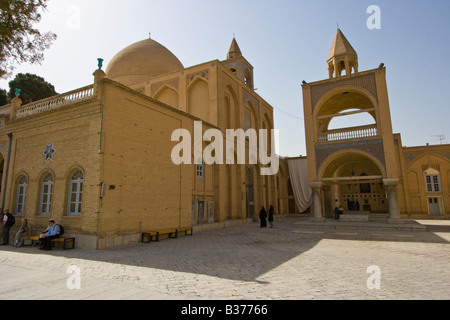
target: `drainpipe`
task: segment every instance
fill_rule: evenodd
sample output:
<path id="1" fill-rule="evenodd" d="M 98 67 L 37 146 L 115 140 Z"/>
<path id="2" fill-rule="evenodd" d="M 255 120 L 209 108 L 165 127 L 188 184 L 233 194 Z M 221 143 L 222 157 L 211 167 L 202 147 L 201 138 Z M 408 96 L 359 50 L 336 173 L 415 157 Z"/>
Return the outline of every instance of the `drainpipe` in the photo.
<path id="1" fill-rule="evenodd" d="M 12 138 L 13 134 L 12 133 L 8 133 L 9 143 L 7 156 L 6 163 L 6 167 L 4 181 L 2 192 L 2 198 L 1 207 L 3 210 L 5 203 L 6 192 L 8 176 L 10 157 L 11 152 Z"/>

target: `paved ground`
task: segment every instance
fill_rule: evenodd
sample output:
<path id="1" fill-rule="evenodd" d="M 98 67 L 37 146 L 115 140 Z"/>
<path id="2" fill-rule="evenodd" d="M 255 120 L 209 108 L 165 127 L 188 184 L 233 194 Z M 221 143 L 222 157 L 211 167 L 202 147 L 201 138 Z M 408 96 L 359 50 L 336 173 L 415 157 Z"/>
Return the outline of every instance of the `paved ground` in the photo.
<path id="1" fill-rule="evenodd" d="M 308 224 L 296 218 L 286 218 L 275 221 L 275 228 L 259 229 L 256 223 L 224 229 L 214 230 L 148 244 L 141 243 L 120 248 L 98 251 L 56 249 L 50 252 L 44 252 L 34 247 L 15 248 L 8 246 L 0 247 L 0 299 L 41 299 L 43 287 L 47 293 L 46 299 L 191 299 L 195 300 L 216 299 L 262 299 L 266 300 L 333 299 L 450 299 L 450 221 L 419 221 L 415 224 L 427 225 L 428 231 L 414 231 L 372 228 L 360 228 L 328 221 L 326 228 Z M 371 289 L 377 284 L 381 284 L 379 289 Z"/>

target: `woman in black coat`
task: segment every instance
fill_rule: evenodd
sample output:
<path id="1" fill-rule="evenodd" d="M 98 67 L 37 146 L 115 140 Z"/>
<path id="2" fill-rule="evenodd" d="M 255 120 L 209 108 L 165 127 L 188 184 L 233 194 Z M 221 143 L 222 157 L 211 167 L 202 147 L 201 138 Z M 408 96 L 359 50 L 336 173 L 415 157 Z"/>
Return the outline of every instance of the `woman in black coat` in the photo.
<path id="1" fill-rule="evenodd" d="M 273 228 L 274 214 L 274 209 L 272 205 L 271 205 L 269 209 L 268 220 L 270 224 L 270 227 Z"/>
<path id="2" fill-rule="evenodd" d="M 261 228 L 266 227 L 267 227 L 267 221 L 266 223 L 267 213 L 264 207 L 265 206 L 262 206 L 260 212 L 259 219 L 260 217 L 260 226 Z"/>

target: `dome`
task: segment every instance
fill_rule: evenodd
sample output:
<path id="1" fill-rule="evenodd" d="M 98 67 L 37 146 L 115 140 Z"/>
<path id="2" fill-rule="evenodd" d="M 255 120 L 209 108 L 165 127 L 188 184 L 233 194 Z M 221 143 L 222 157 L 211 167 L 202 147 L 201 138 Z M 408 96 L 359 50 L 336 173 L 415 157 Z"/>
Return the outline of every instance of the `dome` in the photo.
<path id="1" fill-rule="evenodd" d="M 139 82 L 148 80 L 156 76 L 179 70 L 185 68 L 175 55 L 162 45 L 151 39 L 147 39 L 135 43 L 125 48 L 115 55 L 110 62 L 106 70 L 106 76 L 111 79 L 126 85 L 130 85 Z"/>

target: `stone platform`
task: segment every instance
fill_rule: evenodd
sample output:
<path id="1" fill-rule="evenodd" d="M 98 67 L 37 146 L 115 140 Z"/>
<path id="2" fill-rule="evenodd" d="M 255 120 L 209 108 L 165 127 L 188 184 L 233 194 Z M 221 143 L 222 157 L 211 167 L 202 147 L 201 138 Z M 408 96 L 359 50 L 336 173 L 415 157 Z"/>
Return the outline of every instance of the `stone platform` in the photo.
<path id="1" fill-rule="evenodd" d="M 386 221 L 347 221 L 331 219 L 325 219 L 318 221 L 313 218 L 300 218 L 293 224 L 300 228 L 325 229 L 336 229 L 377 230 L 406 231 L 426 231 L 426 226 L 421 224 L 414 220 L 406 219 L 399 219 L 395 220 L 389 219 Z"/>
<path id="2" fill-rule="evenodd" d="M 368 222 L 370 221 L 369 217 L 370 213 L 369 211 L 344 211 L 344 212 L 339 218 L 340 221 L 355 222 Z"/>

